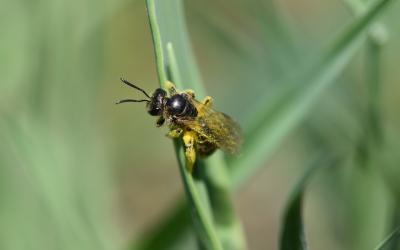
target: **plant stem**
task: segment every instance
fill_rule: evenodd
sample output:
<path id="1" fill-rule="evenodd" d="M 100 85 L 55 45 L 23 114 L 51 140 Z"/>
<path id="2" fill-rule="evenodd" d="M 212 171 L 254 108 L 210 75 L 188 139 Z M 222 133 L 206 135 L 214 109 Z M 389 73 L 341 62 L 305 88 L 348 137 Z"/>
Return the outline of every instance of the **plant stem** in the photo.
<path id="1" fill-rule="evenodd" d="M 153 45 L 154 50 L 155 58 L 157 66 L 157 70 L 159 81 L 161 85 L 165 83 L 167 80 L 167 76 L 165 66 L 164 54 L 163 53 L 161 37 L 159 26 L 158 27 L 157 21 L 155 5 L 154 1 L 148 0 L 146 2 L 146 4 L 148 17 L 154 46 Z"/>
<path id="2" fill-rule="evenodd" d="M 231 187 L 225 161 L 221 153 L 217 151 L 213 156 L 206 160 L 198 160 L 197 171 L 205 181 L 205 185 L 210 203 L 214 222 L 218 236 L 222 243 L 223 248 L 226 249 L 239 250 L 246 249 L 246 244 L 240 221 L 236 216 L 231 195 Z M 180 78 L 178 77 L 179 71 L 176 63 L 176 59 L 173 46 L 170 42 L 167 45 L 168 63 L 169 69 L 174 80 L 178 81 Z"/>

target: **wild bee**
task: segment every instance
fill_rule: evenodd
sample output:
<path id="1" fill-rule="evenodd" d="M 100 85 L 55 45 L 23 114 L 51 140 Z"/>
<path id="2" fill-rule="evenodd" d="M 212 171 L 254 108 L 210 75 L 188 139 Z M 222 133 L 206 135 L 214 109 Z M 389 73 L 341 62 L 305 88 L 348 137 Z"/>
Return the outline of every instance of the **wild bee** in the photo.
<path id="1" fill-rule="evenodd" d="M 172 83 L 168 81 L 165 85 L 169 94 L 163 89 L 157 88 L 151 96 L 145 91 L 124 79 L 120 78 L 123 83 L 142 92 L 148 98 L 140 100 L 128 99 L 119 100 L 116 104 L 131 102 L 146 102 L 147 112 L 152 116 L 158 116 L 156 126 L 160 127 L 166 122 L 170 130 L 166 135 L 171 138 L 182 138 L 188 167 L 191 173 L 198 154 L 201 157 L 206 157 L 212 154 L 218 148 L 230 154 L 237 154 L 240 148 L 242 141 L 242 136 L 240 126 L 231 118 L 225 114 L 212 109 L 213 99 L 208 96 L 201 102 L 195 99 L 195 94 L 192 90 L 178 91 Z"/>

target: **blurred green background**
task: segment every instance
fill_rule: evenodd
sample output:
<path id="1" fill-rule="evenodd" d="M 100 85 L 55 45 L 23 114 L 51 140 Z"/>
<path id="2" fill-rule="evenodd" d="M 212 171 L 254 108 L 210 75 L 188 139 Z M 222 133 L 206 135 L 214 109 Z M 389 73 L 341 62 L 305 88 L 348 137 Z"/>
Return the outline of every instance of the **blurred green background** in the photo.
<path id="1" fill-rule="evenodd" d="M 172 143 L 164 136 L 166 129 L 156 129 L 154 117 L 148 116 L 142 104 L 116 106 L 113 102 L 122 98 L 139 97 L 138 93 L 120 83 L 121 76 L 151 92 L 158 87 L 152 44 L 144 1 L 113 1 L 18 0 L 2 2 L 0 12 L 0 76 L 0 249 L 10 250 L 51 249 L 125 249 L 159 222 L 183 192 Z M 307 238 L 312 249 L 372 249 L 393 226 L 399 223 L 400 173 L 400 73 L 398 69 L 400 36 L 399 15 L 400 5 L 396 2 L 385 11 L 380 28 L 386 41 L 381 48 L 379 86 L 372 91 L 369 87 L 368 46 L 362 46 L 343 73 L 320 99 L 302 124 L 289 134 L 262 170 L 236 193 L 235 202 L 245 230 L 250 249 L 276 249 L 282 211 L 290 189 L 316 151 L 341 156 L 334 166 L 318 173 L 309 187 L 305 204 L 305 221 Z M 184 1 L 186 17 L 193 47 L 207 91 L 215 100 L 215 107 L 234 117 L 246 130 L 253 111 L 260 101 L 270 99 L 272 104 L 278 92 L 287 87 L 281 83 L 314 58 L 354 17 L 354 13 L 341 1 L 294 0 L 276 1 L 206 1 Z M 186 241 L 176 248 L 187 249 Z"/>

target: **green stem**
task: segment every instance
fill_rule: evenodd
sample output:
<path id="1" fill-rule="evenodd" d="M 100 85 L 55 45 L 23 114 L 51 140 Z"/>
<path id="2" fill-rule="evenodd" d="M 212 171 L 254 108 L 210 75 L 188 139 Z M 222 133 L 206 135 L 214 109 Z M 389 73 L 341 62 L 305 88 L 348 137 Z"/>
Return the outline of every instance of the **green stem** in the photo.
<path id="1" fill-rule="evenodd" d="M 214 156 L 204 162 L 200 162 L 200 166 L 207 165 L 206 172 L 206 182 L 214 217 L 214 221 L 217 228 L 217 231 L 225 249 L 239 250 L 246 249 L 246 243 L 241 223 L 236 214 L 233 204 L 231 189 L 231 182 L 222 153 L 217 151 Z"/>
<path id="2" fill-rule="evenodd" d="M 381 0 L 375 2 L 346 29 L 332 45 L 322 52 L 322 56 L 309 68 L 293 81 L 304 83 L 302 84 L 296 84 L 295 88 L 290 88 L 284 96 L 278 107 L 260 118 L 254 127 L 256 127 L 246 139 L 253 143 L 245 144 L 242 151 L 243 157 L 234 160 L 230 166 L 232 177 L 232 182 L 236 185 L 244 182 L 256 172 L 261 167 L 261 162 L 271 155 L 273 151 L 277 146 L 289 133 L 296 126 L 301 122 L 321 95 L 334 80 L 336 76 L 340 73 L 353 56 L 363 40 L 368 29 L 375 19 L 392 0 Z M 288 86 L 294 86 L 293 83 Z"/>
<path id="3" fill-rule="evenodd" d="M 187 169 L 186 164 L 182 164 L 182 162 L 186 162 L 185 157 L 184 150 L 182 144 L 176 140 L 174 140 L 175 147 L 177 156 L 179 160 L 179 167 L 183 182 L 185 187 L 186 195 L 192 208 L 191 210 L 194 222 L 194 226 L 198 237 L 199 242 L 203 248 L 207 249 L 218 250 L 223 250 L 220 240 L 219 240 L 212 222 L 208 208 L 203 202 L 202 196 L 201 189 L 199 189 L 199 183 L 196 183 L 191 173 Z"/>
<path id="4" fill-rule="evenodd" d="M 236 216 L 231 195 L 231 186 L 227 170 L 225 161 L 222 154 L 218 152 L 205 161 L 199 160 L 197 166 L 196 164 L 197 172 L 205 181 L 205 185 L 210 203 L 213 217 L 218 236 L 222 243 L 223 248 L 226 249 L 239 250 L 246 249 L 246 244 L 240 221 Z M 172 77 L 175 81 L 179 83 L 179 70 L 176 62 L 176 58 L 173 46 L 171 43 L 167 43 L 168 62 L 169 70 Z"/>
<path id="5" fill-rule="evenodd" d="M 201 168 L 198 160 L 195 167 L 195 173 L 192 175 L 187 171 L 185 158 L 182 143 L 176 140 L 174 142 L 179 162 L 180 170 L 186 193 L 190 205 L 196 233 L 201 248 L 210 249 L 222 249 L 221 240 L 225 249 L 245 249 L 244 239 L 239 222 L 235 215 L 230 194 L 230 186 L 228 181 L 220 182 L 220 178 L 228 180 L 228 176 L 224 160 L 221 155 L 214 157 L 210 161 L 201 163 Z M 161 87 L 168 78 L 177 85 L 178 89 L 184 89 L 182 82 L 184 77 L 178 66 L 190 62 L 191 58 L 187 53 L 190 47 L 187 39 L 183 34 L 184 30 L 178 31 L 180 37 L 164 37 L 158 22 L 157 7 L 162 11 L 161 7 L 165 7 L 163 14 L 182 11 L 182 9 L 170 11 L 176 7 L 181 7 L 180 1 L 172 1 L 159 3 L 152 0 L 148 0 L 147 3 L 148 14 L 152 33 L 156 58 L 157 70 Z M 178 59 L 185 59 L 181 62 L 178 62 L 173 46 L 172 40 L 183 46 L 181 49 L 185 50 Z M 196 94 L 201 94 L 201 87 L 197 76 L 189 76 L 193 81 L 188 85 L 195 86 Z M 174 24 L 178 26 L 169 27 L 175 29 L 184 29 L 184 23 L 178 13 L 174 14 L 180 20 Z M 208 173 L 208 169 L 225 169 L 217 174 L 225 176 L 218 176 Z M 229 219 L 221 220 L 219 216 L 213 216 L 213 213 L 229 215 Z M 183 53 L 186 58 L 182 58 Z M 197 71 L 192 69 L 192 73 Z M 214 224 L 213 218 L 216 219 Z"/>
<path id="6" fill-rule="evenodd" d="M 155 58 L 157 66 L 157 70 L 159 81 L 161 85 L 165 83 L 167 80 L 167 76 L 165 66 L 165 61 L 163 53 L 162 45 L 161 36 L 160 30 L 158 24 L 157 24 L 156 9 L 154 1 L 150 0 L 147 0 L 146 3 L 147 10 L 150 27 L 154 46 L 153 45 L 154 50 Z"/>
<path id="7" fill-rule="evenodd" d="M 283 108 L 285 112 L 274 120 L 272 124 L 265 116 L 260 122 L 260 126 L 265 128 L 263 130 L 257 131 L 253 137 L 258 140 L 253 141 L 252 145 L 248 145 L 246 150 L 242 152 L 243 156 L 233 161 L 230 167 L 233 176 L 232 183 L 234 189 L 238 187 L 254 173 L 261 166 L 260 162 L 264 161 L 271 153 L 288 133 L 300 122 L 317 98 L 331 81 L 340 73 L 352 56 L 354 51 L 358 48 L 366 29 L 382 10 L 392 0 L 382 0 L 374 2 L 373 6 L 351 24 L 345 32 L 333 44 L 317 63 L 313 65 L 311 72 L 302 72 L 306 75 L 296 79 L 296 81 L 307 83 L 308 89 L 313 90 L 308 94 L 296 94 L 296 92 L 290 94 L 290 96 L 300 96 Z M 306 101 L 302 101 L 305 97 Z M 304 93 L 308 91 L 307 88 Z"/>
<path id="8" fill-rule="evenodd" d="M 315 175 L 315 172 L 319 169 L 330 165 L 336 161 L 336 158 L 332 157 L 326 156 L 328 154 L 322 152 L 310 162 L 308 167 L 295 186 L 292 191 L 286 206 L 283 214 L 282 229 L 280 234 L 279 247 L 280 250 L 304 250 L 308 249 L 305 237 L 303 221 L 303 200 L 305 193 L 306 186 L 309 182 L 310 178 Z"/>
<path id="9" fill-rule="evenodd" d="M 205 161 L 199 160 L 198 168 L 201 168 L 202 172 L 204 175 L 206 187 L 210 203 L 214 221 L 217 233 L 223 245 L 224 249 L 241 250 L 246 249 L 246 242 L 240 221 L 237 217 L 235 212 L 231 195 L 231 185 L 227 168 L 226 163 L 221 153 L 217 152 L 211 157 Z M 176 59 L 172 43 L 167 43 L 167 49 L 169 64 L 168 63 L 171 74 L 177 77 L 173 80 L 180 84 L 179 70 L 177 66 Z"/>
<path id="10" fill-rule="evenodd" d="M 375 24 L 371 29 L 369 35 L 367 46 L 367 74 L 369 101 L 368 106 L 368 111 L 367 118 L 369 126 L 369 138 L 373 144 L 380 144 L 382 137 L 381 133 L 380 114 L 380 98 L 382 85 L 381 76 L 381 64 L 382 66 L 381 55 L 382 47 L 386 39 L 386 30 L 384 26 L 380 24 Z"/>
<path id="11" fill-rule="evenodd" d="M 199 187 L 203 185 L 202 180 L 194 181 L 191 175 L 188 173 L 182 144 L 179 140 L 174 140 L 175 147 L 180 170 L 187 198 L 188 198 L 194 223 L 196 233 L 200 247 L 204 247 L 208 249 L 223 249 L 217 237 L 208 208 L 208 198 L 206 193 Z M 157 19 L 155 0 L 147 0 L 147 8 L 150 26 L 153 39 L 156 62 L 158 75 L 161 88 L 168 79 L 167 70 L 168 68 L 170 71 L 170 77 L 172 81 L 180 81 L 180 76 L 175 57 L 167 63 L 165 59 L 161 34 Z"/>
<path id="12" fill-rule="evenodd" d="M 368 127 L 366 128 L 367 140 L 373 144 L 380 143 L 382 138 L 381 132 L 380 115 L 380 103 L 381 81 L 381 49 L 387 39 L 387 31 L 385 26 L 381 23 L 377 21 L 370 28 L 368 33 L 367 46 L 366 70 L 367 76 L 368 104 L 367 108 L 368 110 L 366 116 L 366 123 Z M 356 17 L 364 13 L 368 8 L 368 4 L 360 0 L 343 0 Z M 370 143 L 363 143 L 365 146 Z"/>
<path id="13" fill-rule="evenodd" d="M 395 241 L 399 239 L 400 237 L 400 227 L 398 227 L 383 240 L 375 249 L 376 250 L 388 250 L 397 249 L 394 247 L 392 248 L 391 244 Z"/>

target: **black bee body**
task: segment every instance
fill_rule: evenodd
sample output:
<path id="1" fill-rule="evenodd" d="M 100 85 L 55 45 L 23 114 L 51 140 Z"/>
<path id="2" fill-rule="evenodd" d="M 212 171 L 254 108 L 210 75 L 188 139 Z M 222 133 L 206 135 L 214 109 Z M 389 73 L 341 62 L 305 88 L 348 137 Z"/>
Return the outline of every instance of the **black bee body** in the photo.
<path id="1" fill-rule="evenodd" d="M 159 122 L 157 122 L 157 126 L 161 126 L 164 122 L 166 120 L 172 123 L 179 123 L 179 121 L 194 118 L 199 114 L 196 108 L 189 100 L 187 94 L 183 93 L 176 94 L 168 98 L 166 91 L 158 87 L 155 91 L 147 104 L 147 110 L 150 115 L 155 116 L 160 116 Z"/>
<path id="2" fill-rule="evenodd" d="M 193 91 L 189 90 L 183 91 L 177 91 L 175 87 L 172 83 L 167 81 L 165 85 L 168 92 L 160 88 L 156 89 L 150 97 L 144 90 L 123 79 L 120 79 L 126 84 L 142 92 L 148 99 L 142 99 L 138 100 L 132 99 L 125 99 L 121 100 L 116 104 L 128 102 L 146 102 L 147 112 L 152 116 L 158 116 L 156 124 L 159 128 L 167 121 L 170 130 L 166 135 L 171 138 L 181 138 L 184 146 L 188 169 L 192 171 L 196 159 L 196 155 L 203 157 L 210 155 L 219 148 L 228 153 L 232 154 L 236 154 L 239 150 L 242 141 L 241 130 L 238 124 L 225 114 L 212 109 L 212 98 L 208 96 L 201 102 L 195 99 L 195 95 Z"/>

